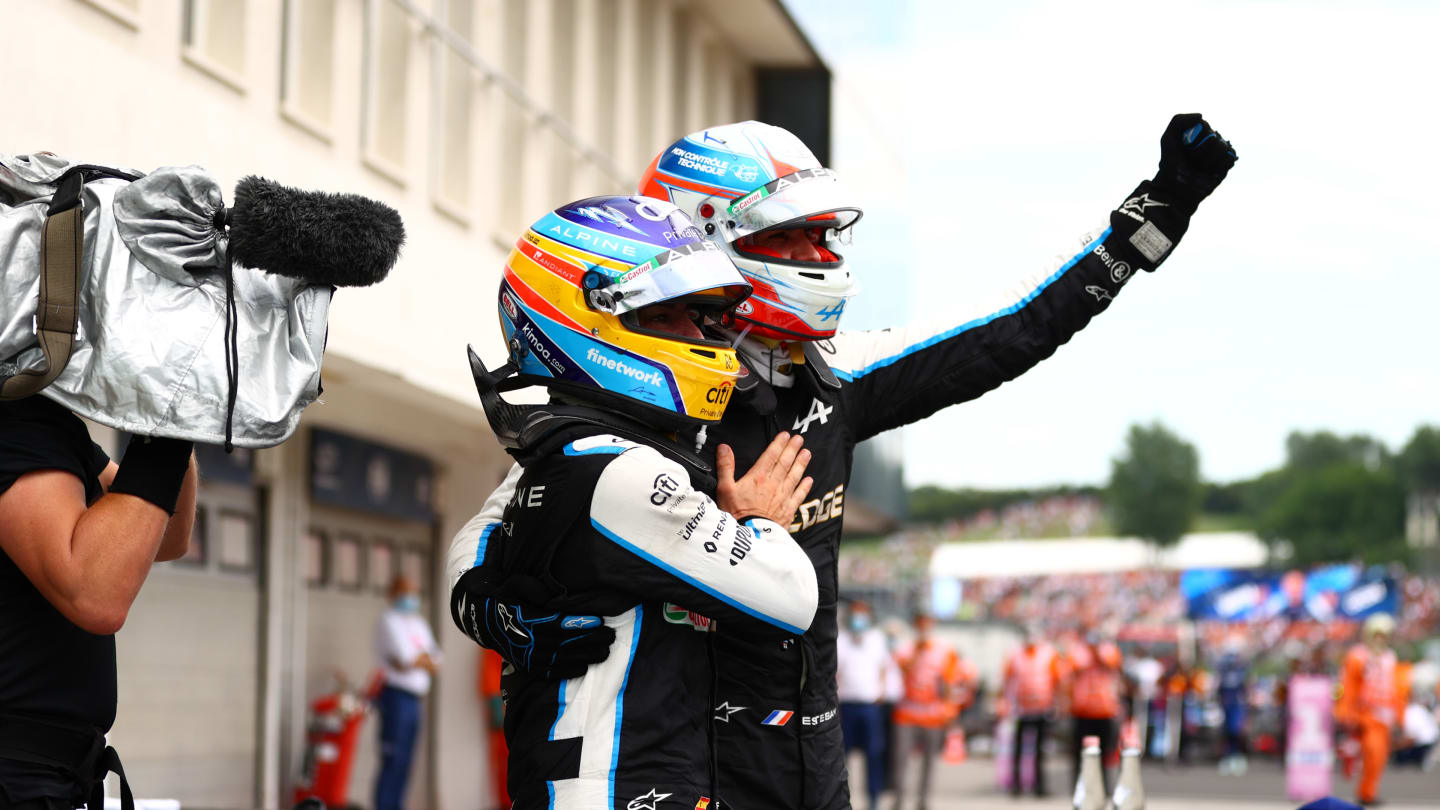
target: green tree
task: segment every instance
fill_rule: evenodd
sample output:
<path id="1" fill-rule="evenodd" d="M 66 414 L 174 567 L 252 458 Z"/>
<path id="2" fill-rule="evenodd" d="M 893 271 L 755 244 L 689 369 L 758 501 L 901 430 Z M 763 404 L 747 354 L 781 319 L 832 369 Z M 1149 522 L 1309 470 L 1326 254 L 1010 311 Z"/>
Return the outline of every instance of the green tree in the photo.
<path id="1" fill-rule="evenodd" d="M 1420 426 L 1396 458 L 1402 485 L 1411 492 L 1434 490 L 1440 489 L 1440 428 L 1433 426 Z"/>
<path id="2" fill-rule="evenodd" d="M 1107 502 L 1114 517 L 1116 528 L 1121 534 L 1141 537 L 1161 546 L 1173 545 L 1190 528 L 1204 495 L 1204 490 L 1200 479 L 1198 454 L 1196 448 L 1157 422 L 1149 426 L 1131 425 L 1124 454 L 1112 462 L 1112 473 L 1107 493 Z"/>
<path id="3" fill-rule="evenodd" d="M 987 509 L 998 511 L 1017 503 L 1054 497 L 1065 497 L 1074 495 L 1093 496 L 1098 494 L 1098 488 L 1091 486 L 1058 486 L 1035 489 L 985 490 L 965 488 L 951 489 L 930 485 L 923 485 L 908 491 L 908 519 L 917 523 L 937 523 L 970 517 Z"/>
<path id="4" fill-rule="evenodd" d="M 1282 541 L 1291 546 L 1291 563 L 1296 565 L 1357 560 L 1380 562 L 1405 559 L 1406 549 L 1403 539 L 1404 515 L 1404 493 L 1393 471 L 1385 467 L 1371 468 L 1355 461 L 1339 461 L 1317 469 L 1294 471 L 1288 485 L 1260 516 L 1259 534 L 1273 546 Z"/>
<path id="5" fill-rule="evenodd" d="M 1390 461 L 1390 452 L 1381 441 L 1364 434 L 1340 436 L 1328 431 L 1320 431 L 1310 434 L 1294 431 L 1286 438 L 1286 468 L 1292 471 L 1318 470 L 1343 462 L 1355 462 L 1374 468 Z"/>

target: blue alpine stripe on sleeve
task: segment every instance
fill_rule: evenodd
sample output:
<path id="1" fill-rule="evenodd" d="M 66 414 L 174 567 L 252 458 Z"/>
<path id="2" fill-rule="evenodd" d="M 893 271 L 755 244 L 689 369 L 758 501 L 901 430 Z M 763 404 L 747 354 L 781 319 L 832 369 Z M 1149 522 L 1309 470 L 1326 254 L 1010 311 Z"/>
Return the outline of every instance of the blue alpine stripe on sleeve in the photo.
<path id="1" fill-rule="evenodd" d="M 615 702 L 616 707 L 615 712 L 613 742 L 610 767 L 608 775 L 608 789 L 609 807 L 614 807 L 615 778 L 617 772 L 623 725 L 624 706 L 629 677 L 635 659 L 643 623 L 644 613 L 642 604 L 634 607 L 633 631 L 623 678 Z"/>
<path id="2" fill-rule="evenodd" d="M 1026 295 L 1014 304 L 932 336 L 909 346 L 897 353 L 876 361 L 857 371 L 834 368 L 835 375 L 844 381 L 849 382 L 899 361 L 912 354 L 1003 317 L 1021 310 L 1086 256 L 1112 233 L 1112 228 L 1107 227 L 1103 232 Z"/>
<path id="3" fill-rule="evenodd" d="M 477 543 L 477 549 L 474 561 L 474 567 L 482 566 L 488 546 L 489 539 L 493 532 L 500 524 L 498 523 L 492 523 L 486 525 L 481 531 Z"/>
<path id="4" fill-rule="evenodd" d="M 629 449 L 629 446 L 612 446 L 594 447 L 583 449 L 575 449 L 575 442 L 571 442 L 563 448 L 563 454 L 567 456 L 603 455 L 618 455 Z"/>

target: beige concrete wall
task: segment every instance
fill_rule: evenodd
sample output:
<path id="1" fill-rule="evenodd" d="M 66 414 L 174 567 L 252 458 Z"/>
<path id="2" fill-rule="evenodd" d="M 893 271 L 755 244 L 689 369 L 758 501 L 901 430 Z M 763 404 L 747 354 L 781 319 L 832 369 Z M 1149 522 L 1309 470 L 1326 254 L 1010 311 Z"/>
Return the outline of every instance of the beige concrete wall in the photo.
<path id="1" fill-rule="evenodd" d="M 168 567 L 151 575 L 117 638 L 118 711 L 110 742 L 121 752 L 128 779 L 143 795 L 179 798 L 188 806 L 247 807 L 256 805 L 258 689 L 259 663 L 256 656 L 260 594 L 255 576 L 223 576 Z"/>
<path id="2" fill-rule="evenodd" d="M 521 13 L 528 27 L 522 86 L 540 106 L 522 109 L 497 79 L 471 69 L 467 204 L 441 199 L 445 75 L 460 51 L 437 32 L 455 0 L 333 0 L 328 116 L 309 116 L 297 103 L 283 42 L 288 5 L 282 0 L 229 0 L 229 24 L 219 53 L 183 46 L 188 0 L 28 0 L 4 5 L 14 29 L 46 34 L 9 37 L 0 54 L 8 114 L 0 117 L 0 153 L 48 150 L 82 161 L 150 169 L 164 165 L 203 164 L 228 191 L 245 174 L 258 173 L 291 185 L 362 193 L 398 208 L 409 239 L 391 279 L 372 289 L 339 291 L 331 311 L 323 401 L 308 409 L 300 433 L 283 447 L 257 453 L 255 481 L 268 503 L 257 578 L 233 579 L 158 566 L 119 638 L 121 705 L 115 738 L 141 795 L 182 797 L 187 805 L 285 805 L 303 750 L 305 716 L 317 671 L 341 658 L 355 667 L 370 651 L 328 649 L 317 635 L 334 629 L 309 623 L 312 608 L 329 622 L 342 613 L 314 604 L 300 577 L 299 539 L 309 523 L 307 435 L 311 425 L 341 430 L 425 455 L 437 466 L 435 576 L 450 539 L 509 467 L 478 411 L 463 349 L 470 342 L 497 365 L 502 356 L 493 302 L 499 271 L 519 226 L 501 221 L 508 200 L 523 200 L 516 222 L 527 223 L 566 196 L 629 192 L 653 154 L 684 130 L 752 115 L 748 92 L 734 80 L 705 83 L 698 73 L 710 65 L 742 73 L 750 62 L 699 12 L 722 13 L 730 6 L 717 0 L 474 0 L 466 56 L 504 68 L 504 13 Z M 429 773 L 417 773 L 412 806 L 470 810 L 487 804 L 488 791 L 474 645 L 455 630 L 438 598 L 429 606 L 448 661 L 432 692 Z M 382 8 L 408 19 L 405 34 L 404 101 L 377 111 L 366 81 L 366 22 Z M 404 146 L 390 159 L 378 154 L 377 125 L 403 124 Z M 567 61 L 556 58 L 548 44 L 562 27 L 575 46 Z M 506 141 L 500 127 L 509 114 L 523 123 L 519 141 Z M 374 605 L 359 605 L 352 622 L 369 628 Z M 679 62 L 692 66 L 685 82 L 664 74 Z M 368 801 L 369 787 L 358 772 L 356 800 Z M 566 110 L 547 109 L 559 86 Z M 505 167 L 522 167 L 509 185 Z"/>

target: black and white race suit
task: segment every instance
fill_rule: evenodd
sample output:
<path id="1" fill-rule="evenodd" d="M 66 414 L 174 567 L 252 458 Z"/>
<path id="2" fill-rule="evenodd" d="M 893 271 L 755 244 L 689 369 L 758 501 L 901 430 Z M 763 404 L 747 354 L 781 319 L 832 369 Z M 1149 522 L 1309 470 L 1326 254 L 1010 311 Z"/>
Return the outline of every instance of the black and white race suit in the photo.
<path id="1" fill-rule="evenodd" d="M 714 794 L 713 744 L 708 719 L 715 695 L 712 620 L 756 642 L 799 636 L 811 624 L 818 599 L 814 567 L 783 527 L 763 518 L 738 519 L 722 511 L 703 490 L 714 485 L 653 447 L 591 429 L 553 436 L 507 478 L 508 504 L 493 502 L 460 533 L 476 541 L 451 548 L 451 574 L 485 562 L 510 574 L 536 577 L 553 596 L 538 608 L 576 616 L 579 622 L 602 620 L 616 632 L 607 658 L 574 680 L 548 681 L 508 667 L 501 684 L 506 699 L 505 732 L 510 750 L 508 787 L 516 809 L 616 810 L 707 805 Z M 485 621 L 460 580 L 454 587 L 453 611 L 459 623 Z"/>
<path id="2" fill-rule="evenodd" d="M 945 407 L 975 399 L 1042 362 L 1108 306 L 1137 272 L 1157 268 L 1188 228 L 1193 209 L 1146 180 L 1110 215 L 1108 224 L 1087 233 L 1026 286 L 1026 292 L 980 314 L 922 326 L 837 334 L 832 340 L 804 346 L 807 362 L 799 367 L 789 388 L 767 384 L 772 370 L 758 367 L 740 384 L 719 428 L 712 428 L 703 455 L 712 459 L 714 446 L 723 442 L 734 448 L 737 472 L 747 470 L 779 430 L 800 432 L 813 456 L 806 473 L 815 480 L 809 500 L 801 506 L 788 529 L 814 565 L 819 585 L 819 608 L 810 630 L 801 636 L 761 642 L 728 631 L 722 619 L 715 634 L 717 700 L 711 717 L 716 730 L 719 792 L 723 810 L 764 810 L 778 807 L 828 810 L 850 807 L 836 688 L 837 564 L 842 518 L 855 445 L 879 433 L 920 420 Z M 491 500 L 510 498 L 504 483 Z"/>

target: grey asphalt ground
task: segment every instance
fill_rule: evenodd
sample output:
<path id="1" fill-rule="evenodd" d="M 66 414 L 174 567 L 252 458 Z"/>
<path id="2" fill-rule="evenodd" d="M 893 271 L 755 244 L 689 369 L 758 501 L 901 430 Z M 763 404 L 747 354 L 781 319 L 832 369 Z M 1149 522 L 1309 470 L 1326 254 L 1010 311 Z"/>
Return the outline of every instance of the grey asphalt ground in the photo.
<path id="1" fill-rule="evenodd" d="M 1286 800 L 1284 773 L 1277 762 L 1256 760 L 1245 776 L 1221 776 L 1213 764 L 1168 769 L 1147 763 L 1142 771 L 1148 810 L 1292 810 L 1301 803 Z M 1028 797 L 1014 799 L 1000 792 L 995 785 L 993 760 L 979 757 L 960 765 L 936 764 L 935 792 L 927 808 L 942 810 L 1069 810 L 1071 790 L 1068 758 L 1062 763 L 1053 758 L 1046 770 L 1052 795 L 1045 800 Z M 1440 771 L 1425 773 L 1413 768 L 1396 769 L 1393 765 L 1386 773 L 1380 788 L 1385 810 L 1433 810 L 1440 807 Z M 857 772 L 858 756 L 850 757 L 852 799 L 855 810 L 867 810 L 863 782 Z M 1337 769 L 1331 795 L 1353 801 L 1355 782 L 1343 778 Z M 888 793 L 882 799 L 879 810 L 893 810 L 893 801 Z M 908 802 L 905 810 L 914 806 Z"/>

